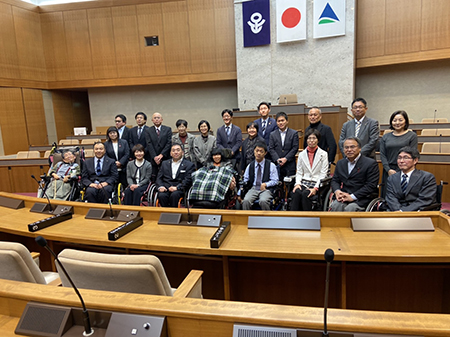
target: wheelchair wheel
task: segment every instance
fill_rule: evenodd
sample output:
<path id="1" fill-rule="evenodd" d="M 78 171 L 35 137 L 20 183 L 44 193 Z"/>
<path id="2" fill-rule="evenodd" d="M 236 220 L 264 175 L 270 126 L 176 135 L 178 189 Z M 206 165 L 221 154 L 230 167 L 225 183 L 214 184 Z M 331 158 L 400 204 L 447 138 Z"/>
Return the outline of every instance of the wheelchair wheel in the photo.
<path id="1" fill-rule="evenodd" d="M 323 203 L 323 211 L 327 212 L 328 211 L 330 210 L 332 199 L 333 193 L 331 188 L 330 188 L 327 193 Z"/>
<path id="2" fill-rule="evenodd" d="M 380 197 L 373 199 L 366 208 L 366 212 L 374 212 L 381 211 L 381 208 L 384 203 L 385 203 L 385 199 Z"/>
<path id="3" fill-rule="evenodd" d="M 113 192 L 112 199 L 112 203 L 115 204 L 121 205 L 122 204 L 123 190 L 123 186 L 120 182 L 116 187 L 114 191 Z"/>

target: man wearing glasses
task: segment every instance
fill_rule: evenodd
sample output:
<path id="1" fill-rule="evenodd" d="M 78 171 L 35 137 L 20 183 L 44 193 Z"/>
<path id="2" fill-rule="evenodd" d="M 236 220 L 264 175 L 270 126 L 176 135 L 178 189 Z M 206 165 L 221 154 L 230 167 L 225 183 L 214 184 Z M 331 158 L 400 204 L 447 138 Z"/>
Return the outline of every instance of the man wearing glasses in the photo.
<path id="1" fill-rule="evenodd" d="M 373 159 L 362 155 L 361 143 L 358 137 L 348 137 L 343 144 L 345 158 L 338 161 L 331 183 L 331 187 L 334 194 L 333 201 L 331 205 L 331 211 L 344 211 L 349 212 L 364 211 L 372 199 L 378 196 L 378 191 L 377 186 L 379 179 L 379 170 L 377 162 Z"/>
<path id="2" fill-rule="evenodd" d="M 358 137 L 361 143 L 361 155 L 375 159 L 375 152 L 379 137 L 380 130 L 378 121 L 365 116 L 368 108 L 366 100 L 362 98 L 356 98 L 352 103 L 352 112 L 354 119 L 344 123 L 340 134 L 339 145 L 340 151 L 345 155 L 343 147 L 344 141 L 349 137 Z"/>
<path id="3" fill-rule="evenodd" d="M 407 146 L 400 149 L 398 154 L 397 161 L 400 171 L 390 176 L 387 181 L 387 185 L 386 202 L 387 206 L 390 211 L 417 211 L 421 210 L 435 202 L 436 194 L 436 184 L 435 177 L 431 173 L 415 169 L 415 167 L 420 157 L 419 151 L 415 148 Z"/>

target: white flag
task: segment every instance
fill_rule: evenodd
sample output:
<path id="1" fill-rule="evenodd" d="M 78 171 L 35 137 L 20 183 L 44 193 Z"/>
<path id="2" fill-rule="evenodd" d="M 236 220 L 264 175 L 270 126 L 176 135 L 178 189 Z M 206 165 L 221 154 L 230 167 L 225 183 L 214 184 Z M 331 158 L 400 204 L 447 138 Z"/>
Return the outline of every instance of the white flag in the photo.
<path id="1" fill-rule="evenodd" d="M 346 13 L 346 0 L 314 0 L 314 12 L 313 16 L 314 24 L 314 38 L 322 38 L 345 35 Z"/>
<path id="2" fill-rule="evenodd" d="M 306 40 L 306 0 L 277 0 L 276 4 L 277 26 L 277 43 L 301 40 Z"/>

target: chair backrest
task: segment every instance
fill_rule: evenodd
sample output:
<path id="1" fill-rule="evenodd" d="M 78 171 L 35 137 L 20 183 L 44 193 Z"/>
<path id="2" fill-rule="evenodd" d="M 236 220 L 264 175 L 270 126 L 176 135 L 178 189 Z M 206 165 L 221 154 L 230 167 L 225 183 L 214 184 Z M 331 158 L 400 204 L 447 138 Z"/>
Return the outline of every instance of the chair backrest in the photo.
<path id="1" fill-rule="evenodd" d="M 108 254 L 88 252 L 69 249 L 65 249 L 58 256 L 64 266 L 78 288 L 111 291 L 148 294 L 172 296 L 173 292 L 162 265 L 160 261 L 157 257 L 150 255 L 126 255 Z M 70 287 L 70 283 L 62 273 L 59 273 L 63 286 Z"/>
<path id="2" fill-rule="evenodd" d="M 40 158 L 40 152 L 38 151 L 28 151 L 28 158 Z"/>
<path id="3" fill-rule="evenodd" d="M 449 154 L 450 154 L 450 143 L 448 142 L 441 142 L 443 143 L 438 143 L 440 146 L 440 153 Z"/>
<path id="4" fill-rule="evenodd" d="M 59 145 L 78 145 L 79 143 L 78 139 L 63 139 L 59 141 Z"/>
<path id="5" fill-rule="evenodd" d="M 28 158 L 28 151 L 19 151 L 17 154 L 16 158 L 19 159 L 24 159 Z"/>
<path id="6" fill-rule="evenodd" d="M 423 129 L 421 133 L 421 136 L 433 136 L 437 135 L 437 129 Z"/>
<path id="7" fill-rule="evenodd" d="M 424 123 L 448 123 L 448 119 L 446 118 L 423 118 L 421 122 Z"/>
<path id="8" fill-rule="evenodd" d="M 45 150 L 44 158 L 49 158 L 51 153 L 51 150 L 47 150 L 46 152 Z"/>
<path id="9" fill-rule="evenodd" d="M 85 158 L 89 158 L 94 157 L 94 150 L 92 149 L 86 149 L 84 150 Z"/>
<path id="10" fill-rule="evenodd" d="M 425 142 L 424 144 L 423 142 L 421 153 L 439 153 L 440 151 L 439 143 L 429 143 Z"/>
<path id="11" fill-rule="evenodd" d="M 0 241 L 0 278 L 10 280 L 28 282 L 42 284 L 47 284 L 44 275 L 33 260 L 29 251 L 25 246 L 19 243 Z"/>
<path id="12" fill-rule="evenodd" d="M 98 138 L 94 138 L 96 139 L 82 139 L 81 142 L 82 145 L 91 145 L 97 142 L 99 142 L 102 140 Z"/>

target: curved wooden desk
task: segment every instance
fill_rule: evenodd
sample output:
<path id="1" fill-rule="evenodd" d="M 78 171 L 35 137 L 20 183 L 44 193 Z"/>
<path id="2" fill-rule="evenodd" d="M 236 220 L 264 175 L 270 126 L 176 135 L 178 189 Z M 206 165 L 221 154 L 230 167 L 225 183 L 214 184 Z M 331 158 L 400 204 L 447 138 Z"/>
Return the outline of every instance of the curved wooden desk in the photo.
<path id="1" fill-rule="evenodd" d="M 22 241 L 31 250 L 40 252 L 43 269 L 51 269 L 50 256 L 33 242 L 34 236 L 43 235 L 57 252 L 67 247 L 98 251 L 130 253 L 150 252 L 161 258 L 173 287 L 192 269 L 204 270 L 203 282 L 205 298 L 315 306 L 322 306 L 325 274 L 324 251 L 331 247 L 336 253 L 335 261 L 332 265 L 330 306 L 340 308 L 450 313 L 450 293 L 445 286 L 450 280 L 450 235 L 449 218 L 438 212 L 391 214 L 285 212 L 192 210 L 193 214 L 222 214 L 222 221 L 231 221 L 231 231 L 219 249 L 210 249 L 209 241 L 216 228 L 163 225 L 156 224 L 161 212 L 187 213 L 185 209 L 144 208 L 125 206 L 120 208 L 139 210 L 144 219 L 143 225 L 117 241 L 107 241 L 107 232 L 122 223 L 108 221 L 90 220 L 83 218 L 92 204 L 61 202 L 57 203 L 74 206 L 75 212 L 73 219 L 34 233 L 28 232 L 27 224 L 48 216 L 28 211 L 37 199 L 0 193 L 0 195 L 25 200 L 25 208 L 17 210 L 0 207 L 0 239 Z M 434 232 L 357 232 L 353 232 L 350 227 L 351 217 L 397 217 L 430 217 L 436 229 Z M 247 228 L 248 215 L 276 216 L 276 221 L 282 221 L 283 216 L 321 216 L 322 231 L 262 230 Z M 105 205 L 94 205 L 99 208 L 109 208 Z"/>

